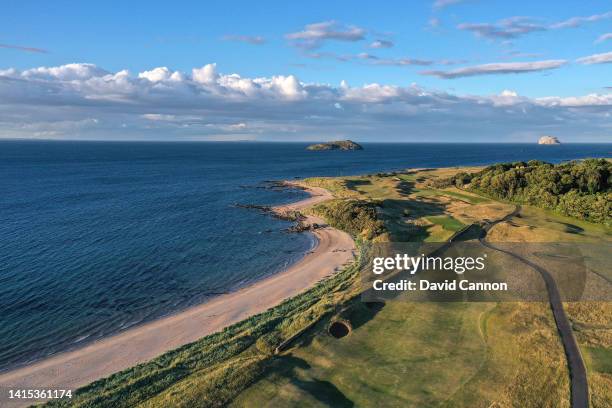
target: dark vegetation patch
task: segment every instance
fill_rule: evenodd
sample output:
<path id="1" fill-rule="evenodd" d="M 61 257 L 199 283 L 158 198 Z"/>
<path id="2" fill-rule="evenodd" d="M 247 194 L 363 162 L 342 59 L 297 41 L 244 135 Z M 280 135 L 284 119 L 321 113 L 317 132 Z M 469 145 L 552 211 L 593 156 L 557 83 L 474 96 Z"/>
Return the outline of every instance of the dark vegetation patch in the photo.
<path id="1" fill-rule="evenodd" d="M 535 160 L 524 162 L 505 163 L 493 165 L 475 173 L 462 172 L 450 177 L 432 181 L 432 185 L 437 188 L 453 186 L 470 190 L 493 198 L 528 204 L 556 211 L 562 214 L 584 220 L 608 225 L 612 224 L 612 163 L 604 159 L 590 159 L 582 161 L 573 161 L 555 165 Z M 573 233 L 580 233 L 574 228 Z"/>
<path id="2" fill-rule="evenodd" d="M 346 199 L 334 199 L 318 205 L 313 208 L 313 212 L 317 215 L 325 218 L 329 225 L 349 233 L 354 236 L 361 237 L 365 239 L 372 239 L 385 232 L 384 223 L 378 219 L 377 210 L 381 203 L 373 201 Z"/>
<path id="3" fill-rule="evenodd" d="M 306 394 L 325 406 L 344 408 L 354 407 L 354 403 L 349 399 L 331 382 L 314 378 L 306 378 L 298 373 L 311 369 L 310 364 L 303 359 L 292 355 L 281 355 L 270 361 L 266 369 L 267 372 L 272 373 L 272 380 L 276 383 L 281 383 L 285 380 L 288 381 L 302 392 Z M 246 406 L 258 406 L 252 403 Z"/>
<path id="4" fill-rule="evenodd" d="M 345 182 L 345 187 L 349 189 L 354 191 L 358 191 L 358 187 L 361 186 L 367 185 L 371 185 L 373 183 L 369 180 L 365 179 L 347 179 Z"/>

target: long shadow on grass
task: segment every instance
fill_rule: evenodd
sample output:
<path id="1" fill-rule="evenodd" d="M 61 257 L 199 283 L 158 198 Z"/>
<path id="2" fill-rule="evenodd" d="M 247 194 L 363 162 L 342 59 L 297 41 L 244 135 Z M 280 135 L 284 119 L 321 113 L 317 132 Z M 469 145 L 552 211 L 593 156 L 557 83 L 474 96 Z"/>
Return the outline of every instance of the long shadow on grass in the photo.
<path id="1" fill-rule="evenodd" d="M 419 241 L 424 239 L 430 235 L 426 230 L 430 227 L 404 223 L 409 218 L 418 218 L 424 216 L 430 216 L 443 215 L 446 205 L 438 202 L 395 199 L 384 199 L 381 204 L 384 213 L 383 220 L 386 228 L 391 234 L 393 241 L 400 242 Z"/>
<path id="2" fill-rule="evenodd" d="M 300 375 L 296 369 L 304 370 L 307 374 L 311 367 L 305 360 L 289 355 L 276 357 L 272 365 L 272 369 L 280 376 L 286 378 L 289 382 L 310 395 L 315 399 L 329 406 L 345 408 L 353 407 L 354 403 L 343 394 L 335 385 L 328 381 L 320 380 L 315 378 L 309 379 L 303 379 L 304 375 Z"/>
<path id="3" fill-rule="evenodd" d="M 354 403 L 349 399 L 330 382 L 316 379 L 306 381 L 293 378 L 291 382 L 304 391 L 308 392 L 314 398 L 323 403 L 333 407 L 354 407 Z"/>
<path id="4" fill-rule="evenodd" d="M 354 191 L 358 191 L 357 187 L 360 186 L 366 185 L 370 185 L 372 184 L 370 180 L 362 180 L 356 179 L 358 180 L 347 180 L 346 179 L 345 184 L 347 188 Z"/>
<path id="5" fill-rule="evenodd" d="M 584 233 L 584 229 L 576 225 L 568 223 L 563 222 L 559 222 L 565 227 L 565 232 L 573 234 L 582 234 Z"/>
<path id="6" fill-rule="evenodd" d="M 357 329 L 365 324 L 371 320 L 384 308 L 385 304 L 384 302 L 368 302 L 368 304 L 360 300 L 354 300 L 352 304 L 346 313 L 347 317 L 351 324 L 353 330 Z"/>
<path id="7" fill-rule="evenodd" d="M 483 236 L 483 229 L 480 225 L 476 224 L 471 224 L 468 228 L 458 235 L 454 237 L 453 242 L 461 242 L 477 240 Z"/>
<path id="8" fill-rule="evenodd" d="M 415 182 L 411 181 L 403 180 L 399 182 L 398 181 L 396 188 L 398 192 L 401 196 L 408 196 L 413 193 L 415 185 Z"/>

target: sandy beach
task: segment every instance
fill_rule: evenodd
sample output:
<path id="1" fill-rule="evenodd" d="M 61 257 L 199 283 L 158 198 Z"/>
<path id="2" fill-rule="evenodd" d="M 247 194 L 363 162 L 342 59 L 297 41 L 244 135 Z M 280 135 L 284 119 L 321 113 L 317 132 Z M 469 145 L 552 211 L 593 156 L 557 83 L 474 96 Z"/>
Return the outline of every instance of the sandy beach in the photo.
<path id="1" fill-rule="evenodd" d="M 295 264 L 283 271 L 235 292 L 217 297 L 205 303 L 170 316 L 153 321 L 98 341 L 79 349 L 62 353 L 23 367 L 0 374 L 0 386 L 4 389 L 74 389 L 114 373 L 151 359 L 165 352 L 199 339 L 255 314 L 262 312 L 311 287 L 323 278 L 332 274 L 353 259 L 355 246 L 352 238 L 346 233 L 327 226 L 313 231 L 318 243 L 316 247 Z M 273 208 L 279 212 L 299 210 L 331 198 L 331 194 L 323 188 L 306 188 L 311 197 L 298 202 Z M 324 220 L 308 215 L 304 223 L 324 224 Z"/>

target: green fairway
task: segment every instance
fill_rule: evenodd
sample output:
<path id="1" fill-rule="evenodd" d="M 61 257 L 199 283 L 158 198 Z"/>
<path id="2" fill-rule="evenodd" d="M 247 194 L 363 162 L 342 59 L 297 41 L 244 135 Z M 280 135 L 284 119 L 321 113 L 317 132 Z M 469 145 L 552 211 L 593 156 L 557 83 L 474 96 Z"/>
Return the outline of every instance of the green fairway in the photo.
<path id="1" fill-rule="evenodd" d="M 455 232 L 460 230 L 466 226 L 454 218 L 450 216 L 433 216 L 431 217 L 427 217 L 427 219 L 434 224 L 442 226 L 445 230 Z"/>

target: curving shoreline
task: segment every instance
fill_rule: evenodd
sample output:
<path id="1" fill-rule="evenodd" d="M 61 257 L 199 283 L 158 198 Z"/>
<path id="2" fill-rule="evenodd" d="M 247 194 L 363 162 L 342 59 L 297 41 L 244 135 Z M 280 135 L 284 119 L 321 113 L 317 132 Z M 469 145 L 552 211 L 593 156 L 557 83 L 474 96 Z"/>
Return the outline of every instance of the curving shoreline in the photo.
<path id="1" fill-rule="evenodd" d="M 231 293 L 219 296 L 207 302 L 97 341 L 78 349 L 58 354 L 31 364 L 1 373 L 0 378 L 0 387 L 4 389 L 46 389 L 50 388 L 75 389 L 96 380 L 149 360 L 168 351 L 197 340 L 251 316 L 262 312 L 308 289 L 353 259 L 355 246 L 350 235 L 326 225 L 311 232 L 317 239 L 316 246 L 300 260 L 285 270 Z M 298 211 L 333 197 L 326 189 L 308 187 L 290 181 L 288 185 L 299 186 L 309 193 L 310 197 L 294 203 L 273 207 L 274 212 Z M 306 215 L 305 224 L 325 224 L 321 218 Z"/>

